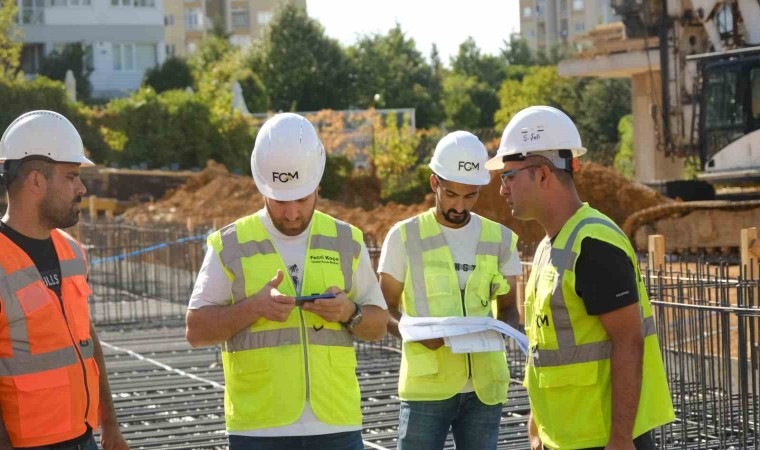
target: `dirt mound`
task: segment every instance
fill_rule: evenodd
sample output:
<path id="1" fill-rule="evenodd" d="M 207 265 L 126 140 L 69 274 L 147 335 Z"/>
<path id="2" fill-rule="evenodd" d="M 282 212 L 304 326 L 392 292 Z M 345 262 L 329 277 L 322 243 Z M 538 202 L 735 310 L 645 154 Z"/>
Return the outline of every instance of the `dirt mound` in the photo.
<path id="1" fill-rule="evenodd" d="M 222 165 L 209 161 L 207 168 L 190 179 L 187 184 L 170 192 L 158 202 L 138 206 L 127 211 L 123 217 L 127 220 L 138 223 L 157 222 L 185 223 L 189 218 L 193 224 L 219 227 L 263 208 L 263 200 L 250 177 L 233 175 Z M 575 179 L 581 199 L 609 216 L 620 225 L 633 213 L 642 209 L 670 201 L 655 191 L 625 178 L 612 169 L 593 163 L 582 163 Z M 434 199 L 431 193 L 422 203 L 411 205 L 401 205 L 391 202 L 369 210 L 348 206 L 344 203 L 321 198 L 318 207 L 321 211 L 359 227 L 366 235 L 380 244 L 391 226 L 397 222 L 417 214 L 434 205 Z M 521 241 L 528 244 L 536 244 L 543 236 L 543 231 L 535 221 L 525 222 L 514 219 L 499 192 L 500 178 L 494 175 L 490 184 L 482 191 L 474 211 L 486 217 L 504 224 L 517 233 Z"/>
<path id="2" fill-rule="evenodd" d="M 265 204 L 252 179 L 248 176 L 240 176 L 232 174 L 222 165 L 209 161 L 206 169 L 191 178 L 186 185 L 167 193 L 165 197 L 157 202 L 141 205 L 130 209 L 122 216 L 125 220 L 139 224 L 152 223 L 186 223 L 189 219 L 194 225 L 215 226 L 220 227 L 239 218 L 257 211 Z M 342 203 L 326 199 L 319 199 L 318 209 L 332 216 L 357 226 L 380 244 L 390 227 L 398 221 L 417 214 L 432 206 L 434 202 L 432 194 L 422 203 L 414 205 L 400 205 L 392 202 L 376 207 L 370 211 L 360 208 L 347 206 Z"/>

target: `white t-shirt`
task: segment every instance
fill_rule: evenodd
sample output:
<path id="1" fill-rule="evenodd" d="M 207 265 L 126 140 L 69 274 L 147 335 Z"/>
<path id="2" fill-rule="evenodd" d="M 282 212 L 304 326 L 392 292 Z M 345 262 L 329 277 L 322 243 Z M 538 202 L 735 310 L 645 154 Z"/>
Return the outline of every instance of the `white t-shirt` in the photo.
<path id="1" fill-rule="evenodd" d="M 199 309 L 206 306 L 217 305 L 226 305 L 230 303 L 232 288 L 232 282 L 225 273 L 221 262 L 213 249 L 208 247 L 188 305 L 188 309 Z M 310 226 L 302 233 L 296 236 L 287 236 L 276 230 L 264 208 L 256 213 L 260 216 L 262 223 L 272 240 L 286 267 L 299 295 L 303 276 Z M 338 426 L 326 424 L 316 417 L 307 401 L 302 415 L 297 422 L 286 426 L 246 431 L 234 431 L 229 434 L 262 437 L 318 435 L 360 430 L 362 426 Z M 353 279 L 353 288 L 349 295 L 352 300 L 363 306 L 377 306 L 385 310 L 387 306 L 374 273 L 366 246 L 362 243 L 359 263 Z M 275 271 L 270 275 L 274 277 Z"/>
<path id="2" fill-rule="evenodd" d="M 475 267 L 477 247 L 480 239 L 482 224 L 481 217 L 473 213 L 469 222 L 461 228 L 451 228 L 441 225 L 441 229 L 451 252 L 458 279 L 460 290 L 464 290 L 468 279 Z M 394 225 L 389 231 L 383 244 L 377 273 L 385 273 L 401 283 L 404 283 L 406 275 L 406 263 L 407 259 L 406 250 L 403 244 L 400 227 L 414 218 L 410 218 Z M 517 276 L 522 274 L 522 269 L 517 250 L 507 258 L 499 257 L 501 263 L 499 269 L 504 276 Z M 470 378 L 460 392 L 464 393 L 475 391 Z M 510 288 L 515 289 L 515 285 Z"/>

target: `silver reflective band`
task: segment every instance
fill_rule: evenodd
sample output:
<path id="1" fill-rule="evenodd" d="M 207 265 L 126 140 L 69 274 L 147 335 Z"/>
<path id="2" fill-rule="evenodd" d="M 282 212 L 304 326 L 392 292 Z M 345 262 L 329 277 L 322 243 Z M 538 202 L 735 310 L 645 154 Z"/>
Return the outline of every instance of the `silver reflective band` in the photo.
<path id="1" fill-rule="evenodd" d="M 277 347 L 300 344 L 300 333 L 298 328 L 287 328 L 274 330 L 256 331 L 252 331 L 248 328 L 234 336 L 223 344 L 223 350 L 227 352 L 234 352 Z M 313 328 L 307 328 L 308 339 L 310 345 L 338 346 L 353 347 L 353 336 L 345 330 L 335 330 L 323 328 L 318 331 Z"/>
<path id="2" fill-rule="evenodd" d="M 252 331 L 248 327 L 223 343 L 223 350 L 227 352 L 233 352 L 291 345 L 296 345 L 300 343 L 300 333 L 298 328 L 286 328 L 273 330 L 257 331 Z"/>
<path id="3" fill-rule="evenodd" d="M 530 353 L 530 365 L 536 367 L 552 367 L 606 360 L 610 358 L 612 347 L 612 341 L 601 341 L 574 346 L 569 346 L 554 350 L 538 349 Z M 656 334 L 656 329 L 653 317 L 648 317 L 643 320 L 642 325 L 642 334 L 644 338 Z"/>
<path id="4" fill-rule="evenodd" d="M 0 376 L 12 376 L 36 373 L 68 366 L 78 362 L 78 358 L 73 347 L 68 347 L 57 350 L 39 354 L 32 354 L 24 352 L 15 352 L 13 357 L 0 358 Z"/>

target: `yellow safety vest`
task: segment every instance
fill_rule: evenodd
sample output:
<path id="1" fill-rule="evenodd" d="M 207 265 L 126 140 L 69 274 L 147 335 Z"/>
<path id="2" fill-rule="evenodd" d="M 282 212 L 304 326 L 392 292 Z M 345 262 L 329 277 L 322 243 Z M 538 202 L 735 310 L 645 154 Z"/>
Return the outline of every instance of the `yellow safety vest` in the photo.
<path id="1" fill-rule="evenodd" d="M 402 225 L 400 229 L 407 256 L 406 273 L 401 307 L 406 315 L 421 317 L 494 317 L 497 313 L 496 297 L 509 292 L 509 287 L 498 268 L 516 249 L 517 235 L 495 222 L 482 218 L 482 229 L 477 249 L 475 269 L 469 277 L 463 295 L 460 289 L 451 252 L 432 209 Z M 455 354 L 445 345 L 434 351 L 417 342 L 404 342 L 399 385 L 400 399 L 411 401 L 427 401 L 447 399 L 460 392 L 471 374 L 476 395 L 483 403 L 491 405 L 506 402 L 507 390 L 510 377 L 505 351 L 465 354 Z"/>
<path id="2" fill-rule="evenodd" d="M 285 322 L 269 321 L 263 317 L 222 344 L 222 352 L 225 380 L 225 418 L 228 431 L 251 430 L 289 425 L 299 420 L 308 399 L 317 418 L 330 425 L 361 425 L 360 390 L 355 372 L 356 362 L 352 335 L 338 323 L 325 322 L 320 316 L 295 307 Z M 284 294 L 294 296 L 296 292 L 284 263 L 257 213 L 238 220 L 209 236 L 208 243 L 214 249 L 232 283 L 232 303 L 255 294 L 281 269 L 286 275 L 278 289 Z M 363 237 L 361 230 L 315 210 L 312 218 L 301 291 L 304 295 L 323 293 L 329 286 L 336 286 L 347 292 L 353 300 L 352 279 L 358 265 Z"/>
<path id="3" fill-rule="evenodd" d="M 611 370 L 610 365 L 611 341 L 598 317 L 587 314 L 584 303 L 575 290 L 575 265 L 584 237 L 592 237 L 620 248 L 629 256 L 636 271 L 644 341 L 644 354 L 640 402 L 633 432 L 634 437 L 674 420 L 674 413 L 647 292 L 639 271 L 635 252 L 625 234 L 605 215 L 585 204 L 563 226 L 552 245 L 547 238 L 537 250 L 532 271 L 526 287 L 525 322 L 531 348 L 524 381 L 529 393 L 533 415 L 543 444 L 554 449 L 570 449 L 606 446 L 610 438 L 612 421 L 611 404 Z"/>

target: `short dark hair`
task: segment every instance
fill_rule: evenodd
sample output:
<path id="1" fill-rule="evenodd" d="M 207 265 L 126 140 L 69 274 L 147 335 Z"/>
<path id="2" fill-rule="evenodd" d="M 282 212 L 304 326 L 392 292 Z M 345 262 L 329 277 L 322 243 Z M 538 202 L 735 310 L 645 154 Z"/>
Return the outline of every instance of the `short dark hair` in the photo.
<path id="1" fill-rule="evenodd" d="M 40 172 L 46 179 L 50 179 L 53 174 L 53 163 L 47 160 L 34 158 L 17 161 L 5 161 L 6 183 L 6 189 L 10 194 L 18 184 L 14 181 L 24 181 L 30 173 L 34 171 Z"/>

